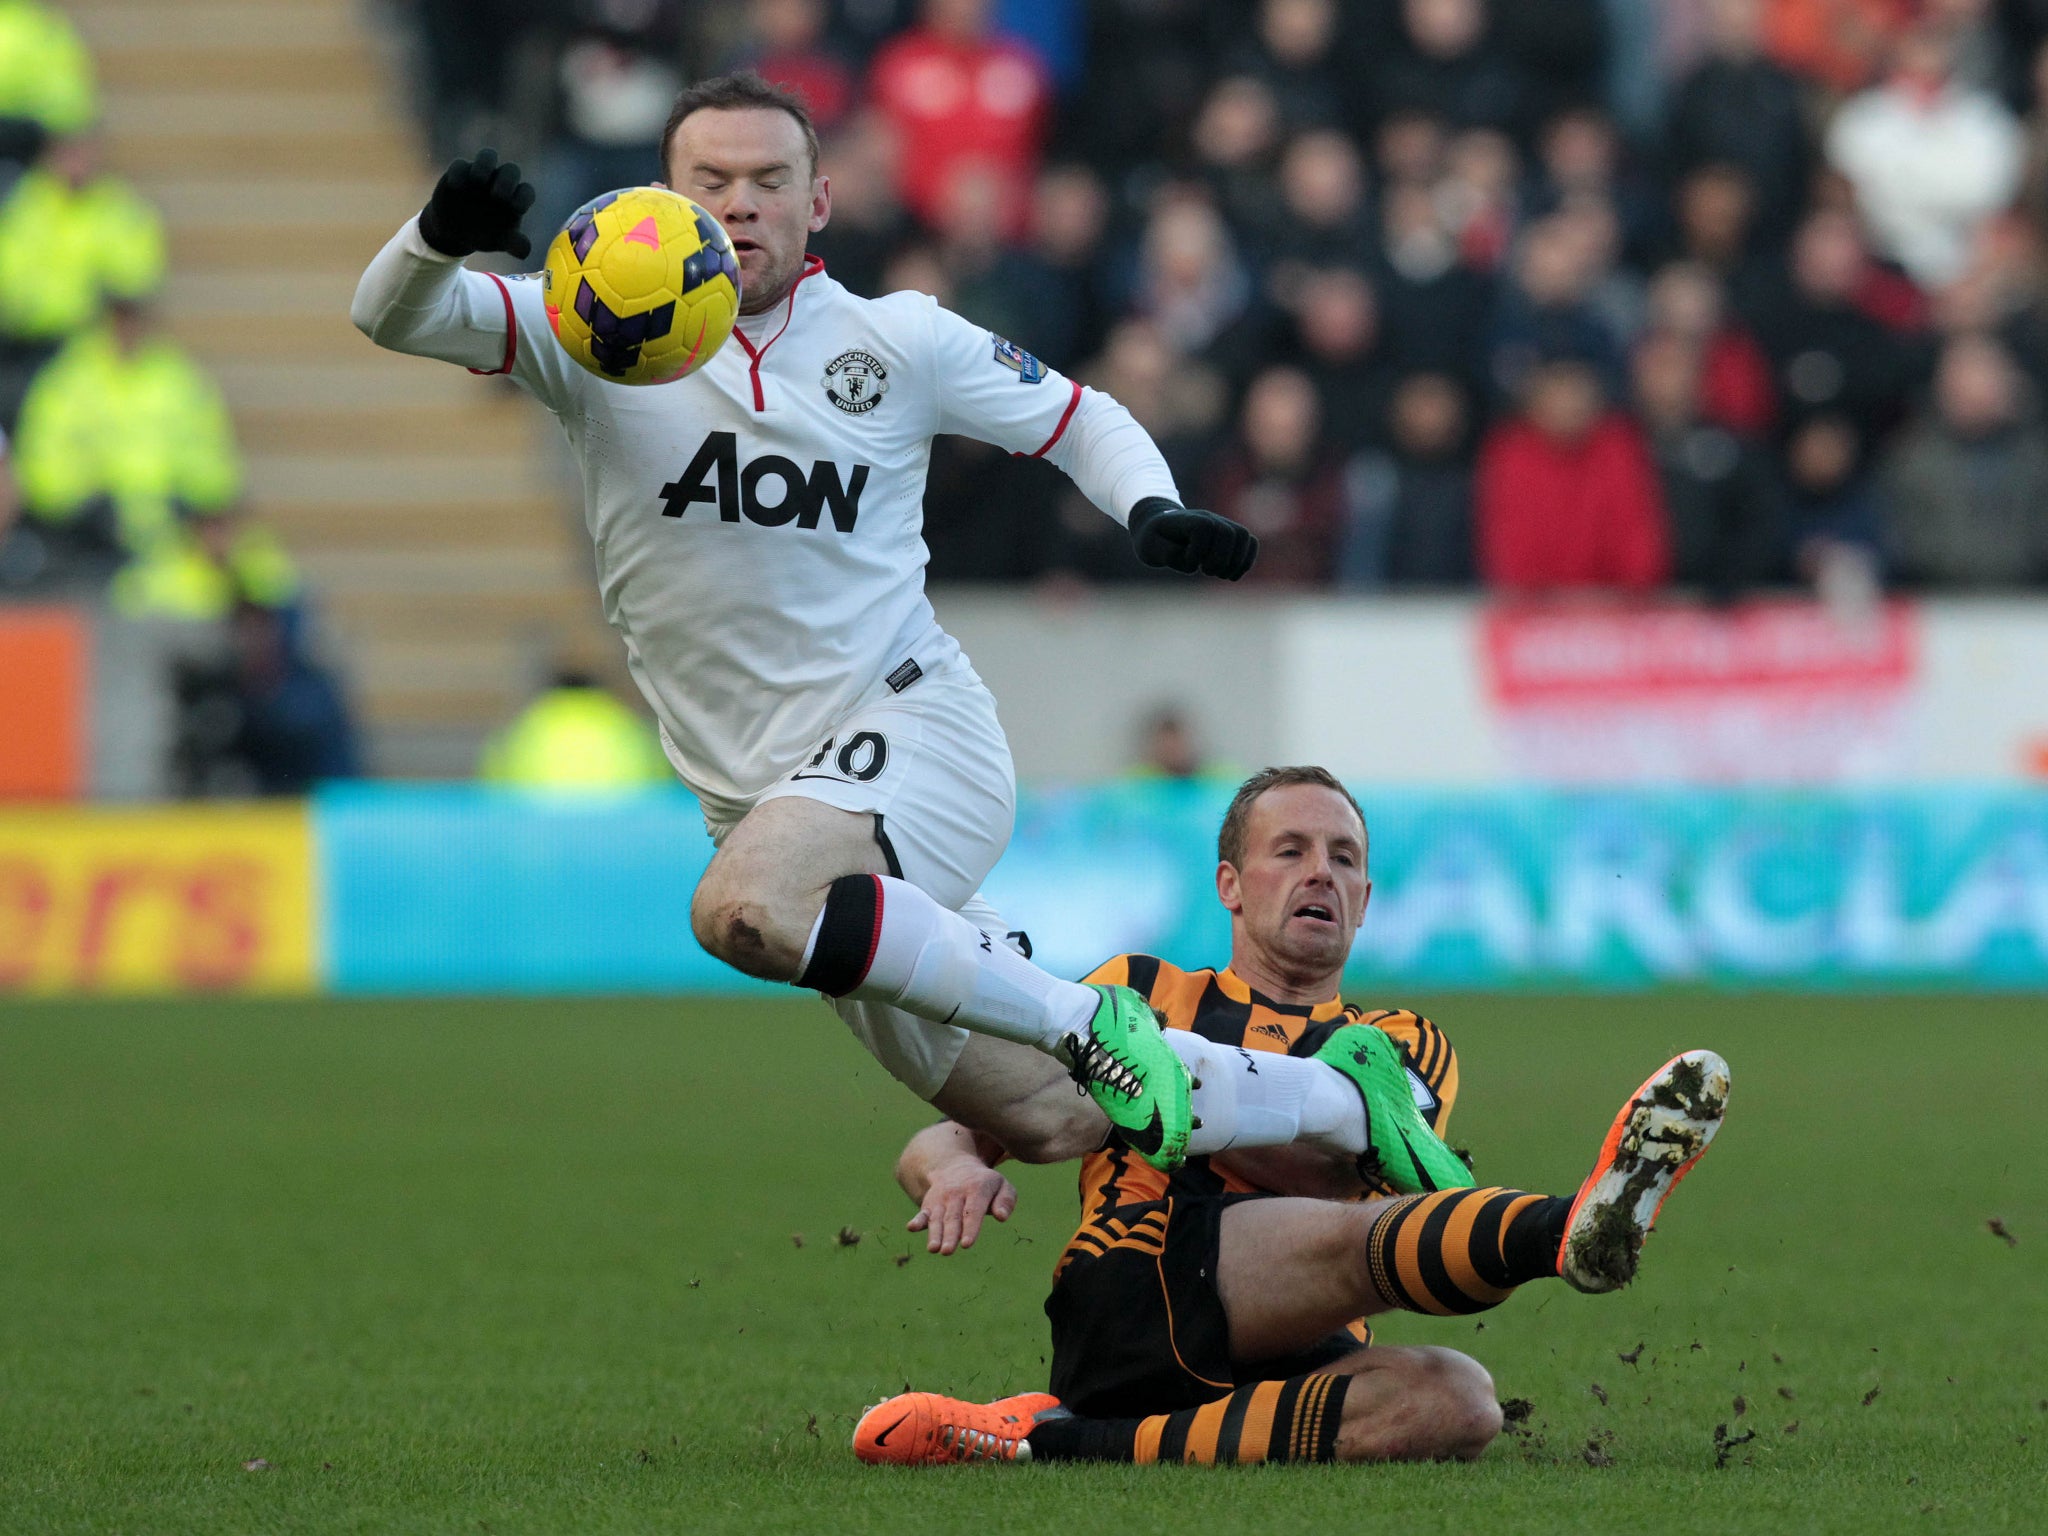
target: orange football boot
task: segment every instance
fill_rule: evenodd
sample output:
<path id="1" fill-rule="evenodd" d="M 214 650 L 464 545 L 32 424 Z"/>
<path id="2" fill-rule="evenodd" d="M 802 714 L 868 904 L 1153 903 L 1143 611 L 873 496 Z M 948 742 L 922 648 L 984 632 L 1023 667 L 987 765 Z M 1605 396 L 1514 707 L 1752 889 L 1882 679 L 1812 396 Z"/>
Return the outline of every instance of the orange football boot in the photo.
<path id="1" fill-rule="evenodd" d="M 969 1462 L 1030 1462 L 1031 1453 L 1027 1438 L 1037 1413 L 1058 1406 L 1058 1399 L 1043 1393 L 1020 1394 L 987 1404 L 976 1404 L 928 1392 L 911 1392 L 895 1396 L 865 1410 L 854 1431 L 853 1448 L 857 1458 L 868 1464 L 929 1465 Z"/>
<path id="2" fill-rule="evenodd" d="M 1643 1244 L 1667 1195 L 1696 1164 L 1720 1127 L 1730 1091 L 1728 1063 L 1710 1050 L 1685 1051 L 1664 1065 L 1622 1106 L 1570 1210 L 1556 1272 L 1578 1291 L 1593 1293 L 1616 1291 L 1633 1280 Z"/>

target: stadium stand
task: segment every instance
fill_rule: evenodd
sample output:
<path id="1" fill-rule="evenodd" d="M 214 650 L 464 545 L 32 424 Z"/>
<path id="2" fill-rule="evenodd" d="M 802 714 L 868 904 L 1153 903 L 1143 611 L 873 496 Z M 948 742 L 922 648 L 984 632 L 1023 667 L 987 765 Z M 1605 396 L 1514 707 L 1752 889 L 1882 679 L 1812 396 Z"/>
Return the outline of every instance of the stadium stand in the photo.
<path id="1" fill-rule="evenodd" d="M 170 332 L 219 379 L 246 454 L 249 499 L 285 540 L 317 595 L 321 624 L 341 658 L 363 717 L 374 771 L 400 775 L 465 775 L 484 736 L 512 715 L 564 639 L 598 624 L 571 508 L 526 408 L 506 391 L 372 350 L 347 324 L 348 299 L 361 266 L 424 183 L 423 149 L 393 97 L 396 73 L 355 4 L 329 0 L 282 6 L 231 2 L 189 5 L 79 4 L 69 10 L 97 59 L 105 102 L 108 160 L 162 209 L 172 264 L 163 307 Z"/>
<path id="2" fill-rule="evenodd" d="M 526 144 L 561 174 L 653 174 L 653 141 L 590 147 L 591 58 L 604 54 L 617 95 L 658 68 L 687 77 L 745 64 L 818 95 L 837 206 L 817 249 L 856 292 L 913 285 L 1129 400 L 1161 439 L 1190 497 L 1251 521 L 1269 545 L 1259 584 L 1300 589 L 1459 588 L 1478 578 L 1527 590 L 1582 585 L 1672 589 L 1728 600 L 1758 589 L 2037 586 L 2048 577 L 2035 545 L 2009 534 L 1999 561 L 1929 558 L 1920 510 L 1891 504 L 1939 418 L 1934 361 L 1951 336 L 1988 334 L 2001 354 L 1976 370 L 2013 396 L 1967 431 L 1973 463 L 2005 462 L 2008 435 L 2032 433 L 2048 363 L 2041 327 L 2041 7 L 2002 0 L 1923 6 L 1887 0 L 1582 0 L 1532 7 L 1473 0 L 1124 0 L 1017 7 L 986 0 L 723 0 L 694 7 L 521 0 L 466 7 L 416 0 L 394 12 L 419 19 L 421 119 L 453 148 L 446 89 L 465 90 L 463 126 Z M 1055 475 L 959 443 L 939 444 L 926 512 L 937 580 L 1146 582 Z M 1557 436 L 1557 490 L 1624 480 L 1639 553 L 1624 562 L 1488 562 L 1470 483 L 1481 453 L 1529 413 L 1531 380 L 1584 364 L 1603 396 L 1591 434 Z M 542 191 L 564 208 L 604 188 L 594 180 Z M 1575 463 L 1626 441 L 1627 471 Z"/>

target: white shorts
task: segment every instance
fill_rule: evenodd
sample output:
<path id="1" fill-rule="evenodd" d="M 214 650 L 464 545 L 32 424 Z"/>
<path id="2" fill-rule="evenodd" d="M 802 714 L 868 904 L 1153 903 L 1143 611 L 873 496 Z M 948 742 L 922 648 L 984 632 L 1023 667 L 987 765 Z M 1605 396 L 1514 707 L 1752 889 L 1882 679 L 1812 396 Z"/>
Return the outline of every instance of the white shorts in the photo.
<path id="1" fill-rule="evenodd" d="M 905 880 L 1000 939 L 1009 933 L 1003 919 L 979 893 L 979 886 L 1008 845 L 1015 818 L 1015 770 L 992 696 L 971 667 L 962 662 L 916 681 L 902 692 L 862 705 L 847 716 L 798 768 L 761 793 L 752 804 L 795 795 L 875 818 L 875 836 L 891 875 Z M 890 1073 L 928 1101 L 943 1087 L 967 1040 L 967 1030 L 923 1019 L 884 1004 L 837 999 L 833 1006 L 863 1044 Z M 721 844 L 739 818 L 714 821 L 705 820 L 714 844 Z M 1010 941 L 1029 953 L 1020 936 Z"/>

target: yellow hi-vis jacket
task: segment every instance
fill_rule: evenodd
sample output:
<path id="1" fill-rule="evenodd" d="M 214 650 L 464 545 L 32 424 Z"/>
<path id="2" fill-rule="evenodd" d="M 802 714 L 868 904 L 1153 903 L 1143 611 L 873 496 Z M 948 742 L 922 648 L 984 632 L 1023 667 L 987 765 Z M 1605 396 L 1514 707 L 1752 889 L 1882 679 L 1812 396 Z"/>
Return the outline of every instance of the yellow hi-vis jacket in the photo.
<path id="1" fill-rule="evenodd" d="M 0 0 L 0 116 L 33 119 L 53 134 L 75 134 L 91 125 L 99 113 L 92 58 L 66 17 L 37 0 Z"/>
<path id="2" fill-rule="evenodd" d="M 510 786 L 541 789 L 624 789 L 670 782 L 674 776 L 659 747 L 653 726 L 604 690 L 589 688 L 554 688 L 538 697 L 485 748 L 478 772 L 483 779 Z"/>
<path id="3" fill-rule="evenodd" d="M 219 563 L 192 532 L 180 526 L 159 537 L 116 572 L 110 590 L 114 610 L 126 618 L 166 618 L 211 622 L 228 616 L 239 599 L 267 607 L 283 607 L 297 599 L 301 585 L 296 566 L 273 532 L 260 524 L 249 523 L 237 530 L 227 551 L 225 564 Z"/>
<path id="4" fill-rule="evenodd" d="M 14 468 L 26 513 L 50 523 L 66 523 L 96 496 L 113 499 L 121 541 L 132 552 L 142 552 L 176 524 L 176 503 L 200 515 L 227 510 L 242 494 L 242 468 L 226 406 L 208 376 L 170 338 L 153 335 L 128 355 L 119 350 L 107 329 L 94 330 L 72 341 L 36 376 L 23 403 L 14 438 Z"/>
<path id="5" fill-rule="evenodd" d="M 166 265 L 162 225 L 154 209 L 121 180 L 100 176 L 79 189 L 45 169 L 25 171 L 0 204 L 0 335 L 22 342 L 58 343 L 94 323 L 105 297 L 136 298 L 150 294 L 161 283 Z"/>

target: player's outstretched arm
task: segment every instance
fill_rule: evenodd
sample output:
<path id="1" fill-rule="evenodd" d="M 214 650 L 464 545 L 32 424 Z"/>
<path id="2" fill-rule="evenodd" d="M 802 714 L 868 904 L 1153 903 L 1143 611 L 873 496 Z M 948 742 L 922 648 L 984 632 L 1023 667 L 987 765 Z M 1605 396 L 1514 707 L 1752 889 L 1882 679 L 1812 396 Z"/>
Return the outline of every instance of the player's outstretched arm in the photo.
<path id="1" fill-rule="evenodd" d="M 906 1146 L 895 1167 L 898 1183 L 920 1208 L 907 1225 L 907 1231 L 928 1233 L 928 1251 L 944 1256 L 974 1244 L 985 1216 L 1005 1222 L 1014 1209 L 1018 1193 L 1008 1180 L 994 1169 L 1002 1150 L 993 1142 L 950 1120 L 923 1129 Z"/>
<path id="2" fill-rule="evenodd" d="M 1019 453 L 1043 458 L 1066 473 L 1089 500 L 1132 533 L 1139 558 L 1149 565 L 1236 581 L 1250 570 L 1258 544 L 1251 532 L 1226 517 L 1184 506 L 1169 467 L 1147 430 L 1111 395 L 1066 378 L 1004 338 L 983 330 L 944 309 L 932 308 L 933 375 L 942 382 L 936 401 L 936 430 L 958 433 Z"/>
<path id="3" fill-rule="evenodd" d="M 1082 389 L 1076 398 L 1072 421 L 1044 457 L 1063 470 L 1090 500 L 1124 523 L 1140 561 L 1168 570 L 1235 581 L 1249 571 L 1259 554 L 1259 543 L 1250 529 L 1219 514 L 1181 505 L 1180 492 L 1153 438 L 1115 398 L 1097 389 Z"/>
<path id="4" fill-rule="evenodd" d="M 454 161 L 441 177 L 425 207 L 375 257 L 360 282 L 350 311 L 354 324 L 375 343 L 390 350 L 440 359 L 483 371 L 500 371 L 507 354 L 507 306 L 501 282 L 461 267 L 461 258 L 479 251 L 501 251 L 522 258 L 531 252 L 531 242 L 518 226 L 536 195 L 514 164 L 500 163 L 495 151 L 484 148 L 473 159 Z"/>
<path id="5" fill-rule="evenodd" d="M 1216 513 L 1184 506 L 1167 465 L 1149 434 L 1114 397 L 1093 389 L 1081 389 L 1069 428 L 1044 456 L 1070 476 L 1098 507 L 1122 513 L 1140 562 L 1151 566 L 1236 581 L 1250 571 L 1257 554 L 1257 538 L 1240 524 Z"/>

